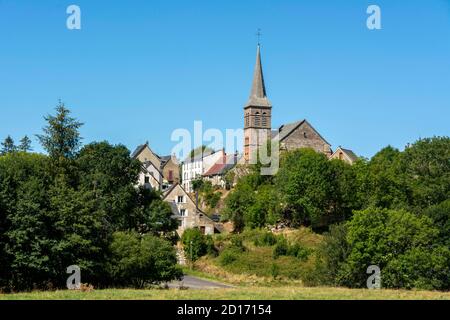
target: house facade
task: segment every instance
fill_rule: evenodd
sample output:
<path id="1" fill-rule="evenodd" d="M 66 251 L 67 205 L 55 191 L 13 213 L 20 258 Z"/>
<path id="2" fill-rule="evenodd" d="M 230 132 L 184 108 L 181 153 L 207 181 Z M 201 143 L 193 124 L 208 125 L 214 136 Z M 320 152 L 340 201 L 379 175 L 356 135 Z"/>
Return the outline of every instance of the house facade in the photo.
<path id="1" fill-rule="evenodd" d="M 177 183 L 167 190 L 162 199 L 167 202 L 172 207 L 173 218 L 177 219 L 179 223 L 179 226 L 177 230 L 178 235 L 181 237 L 184 231 L 191 228 L 198 228 L 204 235 L 211 235 L 218 231 L 213 221 L 203 212 L 199 209 L 194 201 L 180 184 Z"/>
<path id="2" fill-rule="evenodd" d="M 149 146 L 147 142 L 145 144 L 138 146 L 131 156 L 131 157 L 140 161 L 142 165 L 138 180 L 140 185 L 154 189 L 164 191 L 180 181 L 180 171 L 178 161 L 174 155 L 170 156 L 160 156 L 154 152 Z"/>
<path id="3" fill-rule="evenodd" d="M 208 154 L 200 154 L 193 157 L 189 157 L 183 162 L 182 166 L 182 185 L 185 190 L 190 193 L 194 192 L 193 187 L 193 181 L 197 179 L 202 177 L 212 166 L 223 159 L 226 155 L 224 149 Z"/>
<path id="4" fill-rule="evenodd" d="M 210 182 L 214 186 L 218 186 L 223 189 L 227 188 L 226 187 L 225 174 L 237 164 L 239 160 L 237 152 L 236 154 L 230 155 L 224 154 L 223 157 L 210 167 L 210 169 L 203 174 L 203 179 Z"/>
<path id="5" fill-rule="evenodd" d="M 352 165 L 358 160 L 358 156 L 351 150 L 343 148 L 340 145 L 337 150 L 330 156 L 330 159 L 338 159 L 342 161 L 346 162 L 351 165 Z"/>

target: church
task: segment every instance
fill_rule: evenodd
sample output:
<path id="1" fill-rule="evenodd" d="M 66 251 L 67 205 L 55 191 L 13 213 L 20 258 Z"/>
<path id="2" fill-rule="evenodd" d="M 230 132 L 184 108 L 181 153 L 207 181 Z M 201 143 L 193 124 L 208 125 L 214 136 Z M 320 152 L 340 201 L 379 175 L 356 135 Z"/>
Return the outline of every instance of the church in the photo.
<path id="1" fill-rule="evenodd" d="M 243 158 L 245 163 L 254 163 L 258 148 L 265 144 L 268 139 L 278 138 L 280 145 L 280 149 L 288 151 L 306 147 L 314 149 L 318 152 L 323 153 L 328 157 L 332 157 L 331 145 L 322 136 L 306 119 L 282 125 L 276 129 L 272 129 L 271 119 L 272 117 L 272 105 L 267 96 L 262 65 L 260 45 L 258 43 L 256 55 L 256 61 L 249 100 L 244 107 L 244 143 Z"/>

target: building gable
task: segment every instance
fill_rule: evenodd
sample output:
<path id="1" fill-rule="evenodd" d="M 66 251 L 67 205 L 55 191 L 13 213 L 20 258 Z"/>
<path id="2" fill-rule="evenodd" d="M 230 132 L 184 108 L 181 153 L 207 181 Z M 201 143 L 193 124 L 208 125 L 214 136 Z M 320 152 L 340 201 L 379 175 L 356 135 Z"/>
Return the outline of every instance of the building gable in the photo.
<path id="1" fill-rule="evenodd" d="M 331 153 L 331 146 L 308 121 L 304 120 L 295 123 L 282 126 L 279 133 L 280 143 L 281 148 L 287 150 L 293 150 L 301 148 L 311 148 L 319 152 L 324 153 L 329 156 Z"/>
<path id="2" fill-rule="evenodd" d="M 158 155 L 152 151 L 148 144 L 145 144 L 140 146 L 133 152 L 132 157 L 139 160 L 142 164 L 143 163 L 150 161 L 155 167 L 159 169 L 161 166 L 161 161 Z"/>

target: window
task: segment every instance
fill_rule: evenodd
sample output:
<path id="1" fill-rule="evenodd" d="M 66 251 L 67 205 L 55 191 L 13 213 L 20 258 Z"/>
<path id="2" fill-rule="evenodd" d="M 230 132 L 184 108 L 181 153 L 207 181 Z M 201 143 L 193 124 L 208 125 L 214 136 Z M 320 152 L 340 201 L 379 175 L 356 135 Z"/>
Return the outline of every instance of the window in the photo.
<path id="1" fill-rule="evenodd" d="M 149 176 L 145 176 L 145 177 L 144 181 L 145 179 L 144 183 L 146 184 L 149 184 L 150 182 L 150 177 Z"/>
<path id="2" fill-rule="evenodd" d="M 182 196 L 178 196 L 177 202 L 179 203 L 183 203 L 184 201 L 184 197 Z"/>
<path id="3" fill-rule="evenodd" d="M 169 175 L 168 180 L 169 182 L 173 182 L 173 170 L 169 170 Z"/>
<path id="4" fill-rule="evenodd" d="M 249 137 L 246 137 L 245 140 L 245 145 L 249 145 L 250 141 L 249 142 Z"/>
<path id="5" fill-rule="evenodd" d="M 181 209 L 180 211 L 180 215 L 183 217 L 186 216 L 186 209 Z"/>
<path id="6" fill-rule="evenodd" d="M 343 160 L 343 152 L 340 152 L 339 155 L 339 159 L 342 160 Z"/>
<path id="7" fill-rule="evenodd" d="M 249 115 L 250 114 L 246 113 L 245 118 L 245 126 L 248 127 L 249 125 Z"/>
<path id="8" fill-rule="evenodd" d="M 308 133 L 304 132 L 303 133 L 304 138 L 307 138 L 307 134 Z"/>
<path id="9" fill-rule="evenodd" d="M 261 123 L 260 117 L 260 113 L 258 112 L 256 112 L 255 117 L 255 126 L 258 127 L 260 126 L 260 121 Z"/>

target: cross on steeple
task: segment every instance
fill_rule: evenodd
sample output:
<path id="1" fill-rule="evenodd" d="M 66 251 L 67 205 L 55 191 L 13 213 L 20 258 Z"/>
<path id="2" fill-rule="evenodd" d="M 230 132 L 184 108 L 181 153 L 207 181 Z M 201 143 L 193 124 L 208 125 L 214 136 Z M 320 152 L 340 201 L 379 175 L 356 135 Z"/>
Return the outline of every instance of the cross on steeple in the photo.
<path id="1" fill-rule="evenodd" d="M 258 27 L 256 35 L 257 37 L 257 44 L 260 45 L 260 40 L 262 33 L 261 34 L 261 29 L 259 28 Z"/>

